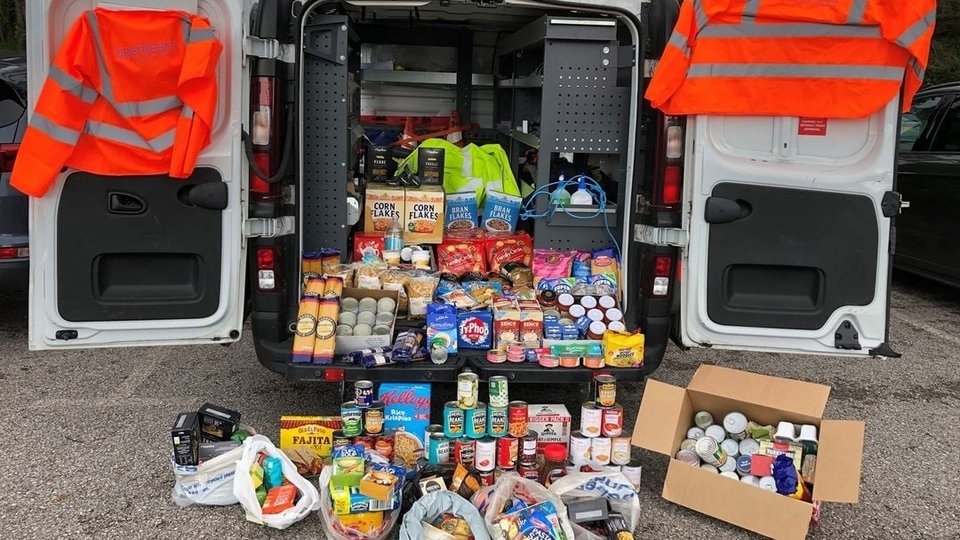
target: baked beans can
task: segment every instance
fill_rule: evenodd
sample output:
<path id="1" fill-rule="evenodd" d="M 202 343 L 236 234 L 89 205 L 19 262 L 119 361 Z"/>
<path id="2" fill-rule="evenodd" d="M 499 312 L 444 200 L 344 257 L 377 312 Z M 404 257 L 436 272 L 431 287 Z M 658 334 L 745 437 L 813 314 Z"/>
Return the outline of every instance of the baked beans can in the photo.
<path id="1" fill-rule="evenodd" d="M 604 374 L 595 377 L 595 401 L 598 406 L 603 407 L 611 407 L 616 403 L 617 391 L 617 382 L 615 376 Z"/>
<path id="2" fill-rule="evenodd" d="M 487 432 L 490 437 L 502 437 L 508 434 L 508 408 L 488 407 L 487 422 Z"/>
<path id="3" fill-rule="evenodd" d="M 591 458 L 590 463 L 597 465 L 609 465 L 610 463 L 612 447 L 612 439 L 605 437 L 596 437 L 591 440 Z"/>
<path id="4" fill-rule="evenodd" d="M 518 465 L 518 473 L 521 477 L 532 480 L 537 481 L 539 480 L 539 469 L 534 462 L 534 464 L 522 464 Z"/>
<path id="5" fill-rule="evenodd" d="M 464 434 L 471 439 L 476 439 L 484 437 L 487 432 L 487 408 L 484 403 L 478 402 L 477 407 L 473 409 L 468 409 L 464 410 Z"/>
<path id="6" fill-rule="evenodd" d="M 473 466 L 475 454 L 475 440 L 463 437 L 453 441 L 452 450 L 452 459 L 454 463 L 461 464 L 468 468 Z"/>
<path id="7" fill-rule="evenodd" d="M 392 463 L 394 455 L 395 437 L 394 431 L 385 429 L 377 438 L 374 446 L 374 450 L 385 458 L 387 461 Z"/>
<path id="8" fill-rule="evenodd" d="M 439 433 L 433 432 L 428 440 L 428 462 L 432 465 L 438 465 L 450 462 L 450 440 L 445 437 L 443 433 Z"/>
<path id="9" fill-rule="evenodd" d="M 499 467 L 510 468 L 516 467 L 519 453 L 519 442 L 517 438 L 511 436 L 507 436 L 497 439 L 496 462 Z"/>
<path id="10" fill-rule="evenodd" d="M 354 383 L 355 402 L 358 407 L 363 408 L 370 407 L 374 400 L 373 396 L 374 392 L 374 385 L 372 381 L 366 380 L 359 380 Z"/>
<path id="11" fill-rule="evenodd" d="M 359 445 L 363 446 L 367 450 L 375 450 L 376 435 L 362 434 L 357 436 L 353 437 L 352 445 Z"/>
<path id="12" fill-rule="evenodd" d="M 457 402 L 459 407 L 463 409 L 470 409 L 477 406 L 478 398 L 478 389 L 479 379 L 478 375 L 469 371 L 465 371 L 458 375 L 457 392 Z"/>
<path id="13" fill-rule="evenodd" d="M 342 428 L 341 430 L 337 430 L 332 433 L 332 439 L 331 443 L 333 448 L 335 448 L 348 445 L 352 443 L 352 437 L 349 437 L 344 434 Z"/>
<path id="14" fill-rule="evenodd" d="M 579 431 L 573 431 L 570 436 L 569 445 L 569 461 L 578 466 L 584 465 L 588 463 L 591 457 L 591 438 L 585 436 Z"/>
<path id="15" fill-rule="evenodd" d="M 465 429 L 465 413 L 464 409 L 459 408 L 457 401 L 450 401 L 445 403 L 443 415 L 443 431 L 445 436 L 450 439 L 457 439 L 464 435 Z"/>
<path id="16" fill-rule="evenodd" d="M 385 406 L 383 402 L 379 401 L 374 401 L 367 407 L 362 409 L 363 413 L 363 424 L 365 432 L 369 434 L 378 434 L 383 431 L 384 421 L 384 410 Z"/>
<path id="17" fill-rule="evenodd" d="M 715 439 L 709 436 L 705 436 L 698 439 L 695 448 L 697 454 L 705 463 L 715 466 L 719 466 L 726 462 L 726 454 Z"/>
<path id="18" fill-rule="evenodd" d="M 489 406 L 494 407 L 508 407 L 509 401 L 508 379 L 504 376 L 493 376 L 488 379 L 488 398 Z"/>
<path id="19" fill-rule="evenodd" d="M 486 487 L 493 486 L 496 480 L 494 469 L 489 471 L 479 471 L 479 480 L 481 487 Z"/>
<path id="20" fill-rule="evenodd" d="M 484 437 L 475 441 L 474 463 L 474 467 L 477 471 L 484 472 L 493 471 L 496 465 L 496 439 L 489 437 Z"/>
<path id="21" fill-rule="evenodd" d="M 584 402 L 581 408 L 580 431 L 584 436 L 591 437 L 599 437 L 602 433 L 603 409 L 597 406 L 595 402 Z"/>
<path id="22" fill-rule="evenodd" d="M 615 465 L 625 465 L 630 462 L 631 454 L 631 441 L 629 437 L 618 436 L 611 439 L 611 447 L 610 462 Z"/>
<path id="23" fill-rule="evenodd" d="M 528 415 L 528 403 L 523 401 L 510 401 L 508 408 L 508 432 L 511 437 L 517 438 L 521 438 L 527 435 L 528 431 L 527 427 Z"/>
<path id="24" fill-rule="evenodd" d="M 424 452 L 427 448 L 427 442 L 430 438 L 433 433 L 443 434 L 443 426 L 440 424 L 429 424 L 424 430 L 424 435 L 422 440 L 424 441 Z"/>
<path id="25" fill-rule="evenodd" d="M 608 437 L 618 437 L 622 435 L 623 427 L 623 408 L 620 404 L 615 404 L 608 408 L 602 409 L 602 420 L 601 435 Z"/>
<path id="26" fill-rule="evenodd" d="M 537 460 L 538 432 L 532 430 L 528 430 L 527 434 L 520 439 L 520 451 L 518 460 L 519 460 L 520 465 L 525 465 L 536 464 Z"/>
<path id="27" fill-rule="evenodd" d="M 345 436 L 350 437 L 355 437 L 361 434 L 363 430 L 362 413 L 361 409 L 357 406 L 355 401 L 349 401 L 341 404 L 341 409 L 342 429 Z"/>

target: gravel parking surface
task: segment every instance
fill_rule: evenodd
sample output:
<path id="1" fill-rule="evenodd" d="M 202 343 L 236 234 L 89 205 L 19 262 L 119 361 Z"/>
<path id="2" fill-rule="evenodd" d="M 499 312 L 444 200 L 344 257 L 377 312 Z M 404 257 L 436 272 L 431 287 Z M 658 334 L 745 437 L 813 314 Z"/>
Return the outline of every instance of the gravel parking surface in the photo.
<path id="1" fill-rule="evenodd" d="M 240 507 L 178 509 L 170 500 L 173 475 L 168 464 L 169 442 L 168 430 L 175 414 L 211 400 L 242 411 L 245 421 L 275 440 L 280 414 L 334 413 L 340 401 L 332 386 L 292 384 L 263 369 L 256 360 L 248 332 L 241 343 L 227 348 L 218 346 L 39 353 L 26 350 L 27 301 L 24 295 L 0 295 L 0 395 L 4 400 L 0 421 L 7 427 L 0 442 L 4 465 L 0 474 L 0 539 L 86 538 L 289 539 L 323 538 L 318 517 L 313 516 L 285 531 L 268 530 L 246 521 Z M 700 363 L 708 363 L 832 385 L 826 417 L 866 420 L 867 428 L 859 505 L 825 504 L 822 525 L 812 529 L 810 539 L 960 539 L 960 462 L 955 439 L 960 406 L 960 294 L 914 278 L 900 276 L 893 295 L 892 344 L 904 357 L 896 360 L 858 360 L 697 350 L 685 352 L 672 348 L 655 378 L 680 386 L 686 385 Z M 759 537 L 660 499 L 667 458 L 635 449 L 643 464 L 642 515 L 637 539 L 746 539 Z M 532 402 L 562 402 L 578 412 L 576 393 L 566 387 L 542 385 L 512 386 L 510 392 Z M 643 385 L 624 385 L 619 393 L 629 427 L 633 425 Z"/>

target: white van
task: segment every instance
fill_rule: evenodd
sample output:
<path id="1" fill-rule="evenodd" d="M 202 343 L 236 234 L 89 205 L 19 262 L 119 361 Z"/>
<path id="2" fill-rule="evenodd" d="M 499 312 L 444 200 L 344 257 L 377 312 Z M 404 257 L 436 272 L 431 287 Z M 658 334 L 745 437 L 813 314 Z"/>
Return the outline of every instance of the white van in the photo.
<path id="1" fill-rule="evenodd" d="M 339 381 L 363 378 L 448 381 L 466 364 L 485 377 L 504 373 L 516 381 L 544 381 L 545 370 L 518 364 L 490 364 L 482 356 L 461 355 L 456 362 L 370 369 L 339 362 L 329 366 L 291 364 L 291 348 L 301 291 L 301 252 L 329 246 L 349 257 L 364 181 L 360 178 L 363 119 L 458 112 L 470 141 L 501 144 L 516 167 L 530 148 L 538 149 L 541 165 L 563 156 L 574 165 L 600 168 L 609 180 L 611 198 L 592 221 L 560 213 L 531 223 L 535 246 L 586 249 L 618 244 L 621 252 L 623 309 L 628 326 L 647 335 L 644 369 L 618 371 L 622 380 L 639 380 L 659 367 L 671 337 L 681 346 L 852 356 L 897 355 L 887 343 L 892 220 L 901 205 L 894 189 L 899 105 L 896 101 L 866 120 L 824 120 L 830 129 L 811 134 L 790 117 L 663 117 L 641 97 L 677 17 L 677 2 L 670 0 L 258 0 L 116 0 L 115 4 L 195 11 L 209 18 L 225 48 L 218 69 L 221 99 L 211 142 L 190 179 L 101 177 L 69 169 L 45 198 L 31 200 L 30 350 L 226 343 L 238 341 L 249 317 L 258 360 L 268 369 L 297 380 Z M 28 3 L 29 99 L 31 111 L 61 38 L 77 16 L 101 3 L 94 0 L 42 0 Z M 556 382 L 589 382 L 593 369 L 550 370 Z M 554 180 L 549 165 L 536 169 L 536 185 Z M 265 180 L 251 173 L 251 162 L 272 177 Z"/>

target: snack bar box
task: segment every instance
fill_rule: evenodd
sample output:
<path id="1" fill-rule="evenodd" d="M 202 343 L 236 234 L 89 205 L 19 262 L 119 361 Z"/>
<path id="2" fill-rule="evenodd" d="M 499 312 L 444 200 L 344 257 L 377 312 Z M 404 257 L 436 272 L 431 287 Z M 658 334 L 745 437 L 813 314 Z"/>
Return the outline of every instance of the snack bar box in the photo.
<path id="1" fill-rule="evenodd" d="M 819 439 L 815 485 L 812 496 L 814 501 L 858 503 L 865 423 L 861 421 L 821 419 L 831 390 L 827 386 L 702 364 L 686 389 L 651 380 L 647 381 L 632 438 L 633 445 L 671 457 L 661 497 L 677 504 L 768 537 L 780 540 L 800 540 L 806 537 L 816 505 L 732 480 L 681 462 L 674 458 L 697 411 L 706 409 L 717 419 L 732 411 L 739 411 L 755 422 L 776 426 L 780 421 L 817 425 Z"/>

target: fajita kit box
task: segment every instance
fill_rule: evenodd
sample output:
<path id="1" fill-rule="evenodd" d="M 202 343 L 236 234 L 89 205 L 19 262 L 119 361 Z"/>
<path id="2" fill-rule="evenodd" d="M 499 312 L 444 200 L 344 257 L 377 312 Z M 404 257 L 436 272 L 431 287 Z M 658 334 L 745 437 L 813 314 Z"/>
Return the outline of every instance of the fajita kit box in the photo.
<path id="1" fill-rule="evenodd" d="M 178 414 L 172 427 L 171 432 L 173 448 L 173 454 L 174 462 L 178 465 L 197 465 L 199 461 L 199 449 L 200 439 L 199 418 L 197 413 L 191 411 Z"/>
<path id="2" fill-rule="evenodd" d="M 632 438 L 632 444 L 671 457 L 661 495 L 667 500 L 767 537 L 779 540 L 800 540 L 806 538 L 810 525 L 819 520 L 819 505 L 823 502 L 857 503 L 859 497 L 861 466 L 865 426 L 862 421 L 827 420 L 822 418 L 830 390 L 828 386 L 702 364 L 685 389 L 652 380 L 647 380 Z M 698 411 L 709 411 L 714 419 L 723 419 L 728 413 L 738 412 L 760 425 L 775 425 L 783 421 L 817 426 L 819 445 L 811 503 L 740 482 L 735 482 L 716 474 L 674 459 Z"/>
<path id="3" fill-rule="evenodd" d="M 557 444 L 568 445 L 571 429 L 572 418 L 566 407 L 561 404 L 530 404 L 528 408 L 528 428 L 538 433 L 538 452 L 542 452 L 544 447 L 549 444 Z"/>
<path id="4" fill-rule="evenodd" d="M 431 398 L 431 387 L 429 383 L 399 383 L 387 382 L 380 385 L 378 399 L 384 403 L 384 428 L 395 430 L 395 456 L 401 459 L 405 467 L 409 469 L 415 465 L 417 459 L 424 456 L 424 438 L 426 429 L 430 422 Z"/>
<path id="5" fill-rule="evenodd" d="M 393 220 L 398 220 L 403 228 L 405 224 L 405 197 L 404 190 L 399 188 L 379 187 L 368 187 L 366 189 L 364 209 L 364 231 L 369 233 L 373 232 L 382 233 L 386 232 Z"/>
<path id="6" fill-rule="evenodd" d="M 418 164 L 417 173 L 420 178 L 423 185 L 442 185 L 443 183 L 445 152 L 443 148 L 417 148 Z"/>
<path id="7" fill-rule="evenodd" d="M 445 197 L 442 187 L 436 186 L 424 186 L 420 188 L 409 188 L 405 189 L 404 216 L 403 224 L 404 230 L 403 239 L 406 244 L 439 244 L 443 242 L 444 222 L 444 207 Z"/>
<path id="8" fill-rule="evenodd" d="M 293 462 L 297 467 L 299 473 L 306 476 L 319 474 L 324 458 L 332 455 L 333 448 L 332 441 L 334 431 L 342 428 L 342 419 L 338 416 L 299 416 L 285 415 L 280 417 L 279 442 L 279 447 Z"/>
<path id="9" fill-rule="evenodd" d="M 229 440 L 234 433 L 239 429 L 240 413 L 220 406 L 209 403 L 205 403 L 198 412 L 202 442 L 216 442 Z"/>

